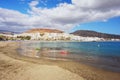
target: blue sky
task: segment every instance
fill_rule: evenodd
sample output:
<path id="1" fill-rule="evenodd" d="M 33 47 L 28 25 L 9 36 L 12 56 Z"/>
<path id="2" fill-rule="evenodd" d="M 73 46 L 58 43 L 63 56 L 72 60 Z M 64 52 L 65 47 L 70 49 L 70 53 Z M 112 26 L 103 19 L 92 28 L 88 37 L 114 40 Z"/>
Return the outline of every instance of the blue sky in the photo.
<path id="1" fill-rule="evenodd" d="M 0 30 L 8 30 L 17 32 L 21 32 L 32 28 L 48 28 L 59 29 L 68 32 L 72 32 L 78 30 L 92 30 L 100 32 L 114 34 L 119 34 L 120 36 L 120 0 L 106 0 L 102 1 L 98 0 L 0 0 Z"/>
<path id="2" fill-rule="evenodd" d="M 29 8 L 29 4 L 27 3 L 29 3 L 33 0 L 11 0 L 13 1 L 9 0 L 0 0 L 0 7 L 10 9 L 17 10 L 23 13 L 27 13 L 27 9 Z M 38 6 L 41 7 L 45 8 L 43 7 L 52 8 L 57 6 L 57 4 L 62 3 L 71 3 L 71 0 L 39 0 L 40 2 Z"/>
<path id="3" fill-rule="evenodd" d="M 103 22 L 97 22 L 99 21 L 95 22 L 91 22 L 79 25 L 79 26 L 74 27 L 71 31 L 72 32 L 76 31 L 77 30 L 91 30 L 100 32 L 112 34 L 116 34 L 120 35 L 120 17 L 114 17 L 116 18 L 112 18 L 107 21 Z"/>

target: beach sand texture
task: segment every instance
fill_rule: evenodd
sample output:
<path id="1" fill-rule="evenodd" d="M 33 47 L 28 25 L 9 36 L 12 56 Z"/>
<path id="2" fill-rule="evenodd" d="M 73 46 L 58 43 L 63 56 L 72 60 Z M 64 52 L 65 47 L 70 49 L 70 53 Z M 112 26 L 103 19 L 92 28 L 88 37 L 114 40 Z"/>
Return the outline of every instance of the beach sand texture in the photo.
<path id="1" fill-rule="evenodd" d="M 120 73 L 112 72 L 95 68 L 93 67 L 78 63 L 74 62 L 60 61 L 49 60 L 41 59 L 37 59 L 25 57 L 18 55 L 16 49 L 18 48 L 19 44 L 16 42 L 0 42 L 0 80 L 120 80 Z"/>
<path id="2" fill-rule="evenodd" d="M 67 70 L 61 68 L 57 66 L 43 65 L 36 64 L 32 63 L 24 62 L 25 61 L 16 60 L 7 56 L 2 52 L 0 52 L 0 80 L 84 80 L 83 78 L 78 75 Z M 8 44 L 2 44 L 1 42 L 1 47 L 8 46 Z"/>

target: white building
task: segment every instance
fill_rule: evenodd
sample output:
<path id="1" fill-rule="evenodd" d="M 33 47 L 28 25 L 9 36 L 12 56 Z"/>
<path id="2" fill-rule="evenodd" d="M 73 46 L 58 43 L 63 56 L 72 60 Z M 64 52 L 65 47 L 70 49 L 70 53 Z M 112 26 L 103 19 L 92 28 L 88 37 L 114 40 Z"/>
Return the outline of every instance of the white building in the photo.
<path id="1" fill-rule="evenodd" d="M 16 36 L 30 36 L 31 38 L 31 40 L 45 40 L 49 41 L 52 40 L 50 41 L 57 40 L 55 41 L 60 40 L 64 40 L 77 41 L 105 41 L 105 39 L 104 38 L 92 37 L 87 37 L 77 36 L 72 34 L 64 33 L 24 33 L 20 34 L 16 34 L 12 36 L 16 38 L 18 37 Z M 114 40 L 119 40 L 117 39 L 111 39 Z"/>

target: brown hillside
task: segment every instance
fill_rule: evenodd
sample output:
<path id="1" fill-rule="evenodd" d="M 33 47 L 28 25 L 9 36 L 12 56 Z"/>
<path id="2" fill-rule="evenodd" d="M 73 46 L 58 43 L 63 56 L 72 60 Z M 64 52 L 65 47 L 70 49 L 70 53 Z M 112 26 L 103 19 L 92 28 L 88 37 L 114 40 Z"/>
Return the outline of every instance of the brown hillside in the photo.
<path id="1" fill-rule="evenodd" d="M 116 35 L 112 34 L 102 33 L 94 31 L 86 30 L 78 30 L 72 33 L 70 34 L 72 34 L 85 37 L 97 37 L 102 38 L 115 39 L 120 39 L 120 35 Z"/>
<path id="2" fill-rule="evenodd" d="M 25 32 L 26 33 L 38 33 L 36 32 L 42 33 L 46 33 L 44 32 L 51 33 L 62 33 L 64 32 L 56 29 L 32 29 Z"/>

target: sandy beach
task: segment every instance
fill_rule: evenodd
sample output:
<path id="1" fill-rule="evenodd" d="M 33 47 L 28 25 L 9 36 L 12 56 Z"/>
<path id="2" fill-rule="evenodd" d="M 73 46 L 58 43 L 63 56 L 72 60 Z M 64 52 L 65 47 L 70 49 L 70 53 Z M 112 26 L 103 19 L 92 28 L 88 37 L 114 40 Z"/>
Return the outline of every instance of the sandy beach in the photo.
<path id="1" fill-rule="evenodd" d="M 0 42 L 0 80 L 120 80 L 120 73 L 116 72 L 107 71 L 107 70 L 100 69 L 80 63 L 71 61 L 59 61 L 43 59 L 32 58 L 19 55 L 17 51 L 18 47 L 19 47 L 19 43 L 17 42 Z"/>

